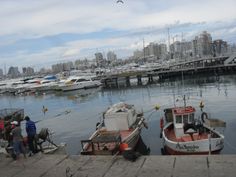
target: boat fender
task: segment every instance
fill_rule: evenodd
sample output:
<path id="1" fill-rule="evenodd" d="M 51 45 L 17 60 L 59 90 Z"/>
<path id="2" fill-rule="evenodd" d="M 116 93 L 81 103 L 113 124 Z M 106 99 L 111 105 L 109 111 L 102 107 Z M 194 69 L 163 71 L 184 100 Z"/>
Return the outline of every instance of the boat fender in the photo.
<path id="1" fill-rule="evenodd" d="M 141 156 L 142 155 L 138 152 L 135 152 L 134 150 L 130 148 L 126 148 L 123 152 L 122 154 L 125 159 L 131 161 L 132 162 L 136 161 L 137 158 Z"/>
<path id="2" fill-rule="evenodd" d="M 202 112 L 201 117 L 202 122 L 205 123 L 205 119 L 208 119 L 208 116 L 206 112 Z"/>
<path id="3" fill-rule="evenodd" d="M 128 144 L 126 143 L 121 143 L 119 148 L 121 152 L 125 151 L 125 149 L 129 148 Z"/>
<path id="4" fill-rule="evenodd" d="M 100 122 L 97 122 L 96 125 L 96 130 L 97 130 L 100 124 Z"/>
<path id="5" fill-rule="evenodd" d="M 163 129 L 164 125 L 164 121 L 163 116 L 160 120 L 160 128 Z"/>

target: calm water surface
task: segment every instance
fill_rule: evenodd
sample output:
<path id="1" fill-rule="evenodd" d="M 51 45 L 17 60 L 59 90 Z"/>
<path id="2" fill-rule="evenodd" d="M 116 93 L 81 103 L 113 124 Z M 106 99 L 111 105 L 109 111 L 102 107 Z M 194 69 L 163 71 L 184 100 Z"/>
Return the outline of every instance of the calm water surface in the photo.
<path id="1" fill-rule="evenodd" d="M 126 88 L 107 90 L 98 89 L 84 90 L 62 93 L 61 92 L 36 95 L 20 96 L 14 96 L 0 95 L 0 108 L 24 108 L 25 114 L 35 121 L 40 121 L 37 124 L 38 129 L 46 127 L 55 132 L 54 137 L 55 142 L 59 143 L 64 142 L 67 144 L 67 151 L 71 154 L 76 154 L 80 152 L 81 147 L 80 140 L 88 138 L 94 132 L 96 123 L 99 122 L 103 111 L 109 106 L 115 103 L 122 101 L 135 105 L 138 110 L 143 111 L 148 123 L 149 128 L 142 131 L 142 138 L 144 142 L 151 150 L 150 154 L 161 154 L 162 143 L 159 137 L 160 132 L 159 121 L 162 114 L 162 110 L 156 111 L 150 111 L 158 103 L 163 109 L 167 106 L 173 106 L 176 99 L 181 100 L 181 96 L 185 94 L 188 99 L 188 103 L 197 107 L 202 99 L 205 104 L 205 111 L 210 113 L 210 117 L 219 118 L 225 121 L 227 125 L 224 130 L 225 140 L 225 146 L 221 154 L 236 154 L 236 140 L 235 136 L 236 132 L 236 76 L 225 76 L 218 78 L 201 78 L 189 80 L 167 82 L 160 84 L 156 84 L 139 87 L 135 86 L 131 88 Z M 48 111 L 44 115 L 42 111 L 43 106 L 47 107 Z M 183 102 L 175 102 L 178 105 L 183 105 Z M 24 128 L 24 121 L 21 126 Z"/>

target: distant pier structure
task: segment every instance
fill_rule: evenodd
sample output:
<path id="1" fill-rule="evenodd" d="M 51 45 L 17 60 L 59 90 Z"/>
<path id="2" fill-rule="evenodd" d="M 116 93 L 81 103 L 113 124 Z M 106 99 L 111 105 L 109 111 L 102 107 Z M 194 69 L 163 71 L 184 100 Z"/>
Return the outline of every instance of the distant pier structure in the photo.
<path id="1" fill-rule="evenodd" d="M 155 81 L 162 82 L 168 79 L 179 78 L 177 77 L 184 78 L 191 78 L 195 76 L 218 76 L 226 74 L 236 74 L 236 53 L 234 53 L 229 56 L 210 57 L 202 58 L 180 62 L 176 62 L 168 65 L 169 66 L 160 66 L 155 68 L 151 68 L 144 70 L 134 70 L 124 71 L 120 73 L 108 73 L 101 76 L 101 80 L 105 88 L 118 88 L 122 86 L 129 87 L 131 84 L 131 82 L 136 82 L 136 85 L 143 85 L 143 79 L 148 84 L 154 83 Z"/>

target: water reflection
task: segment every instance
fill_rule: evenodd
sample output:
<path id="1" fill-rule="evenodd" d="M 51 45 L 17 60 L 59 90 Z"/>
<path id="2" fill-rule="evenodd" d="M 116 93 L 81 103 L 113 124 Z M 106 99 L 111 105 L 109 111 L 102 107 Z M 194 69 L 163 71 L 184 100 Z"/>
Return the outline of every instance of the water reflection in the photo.
<path id="1" fill-rule="evenodd" d="M 61 96 L 66 97 L 70 100 L 75 100 L 79 98 L 88 97 L 90 95 L 92 95 L 96 93 L 101 90 L 101 87 L 96 87 L 98 88 L 84 89 L 75 90 L 71 91 L 63 92 L 62 91 L 58 92 L 55 93 L 55 96 Z"/>
<path id="2" fill-rule="evenodd" d="M 140 86 L 132 86 L 128 88 L 112 89 L 108 90 L 94 89 L 80 90 L 68 92 L 58 92 L 49 94 L 41 95 L 14 96 L 4 95 L 0 95 L 0 107 L 5 108 L 23 108 L 26 114 L 30 116 L 33 121 L 42 120 L 37 126 L 40 128 L 47 127 L 55 132 L 56 143 L 66 142 L 69 154 L 77 154 L 80 150 L 80 140 L 87 138 L 95 131 L 95 124 L 99 121 L 101 113 L 107 109 L 112 104 L 122 101 L 135 105 L 137 110 L 145 112 L 153 108 L 156 104 L 174 106 L 174 97 L 178 98 L 178 95 L 186 95 L 193 106 L 197 107 L 202 99 L 205 104 L 205 108 L 207 112 L 211 112 L 211 116 L 217 118 L 225 120 L 227 125 L 225 132 L 225 146 L 221 153 L 225 154 L 236 153 L 236 140 L 233 135 L 236 134 L 235 124 L 236 108 L 235 110 L 236 100 L 236 76 L 225 76 L 220 78 L 212 77 L 202 77 L 189 79 L 185 79 L 184 82 L 180 80 L 158 83 L 152 85 Z M 150 154 L 161 154 L 162 141 L 159 137 L 160 130 L 159 125 L 159 121 L 161 116 L 160 111 L 156 111 L 150 117 L 148 112 L 143 114 L 148 120 L 149 130 L 142 129 L 142 140 L 146 146 L 150 148 Z M 43 105 L 49 109 L 43 116 L 42 109 Z"/>

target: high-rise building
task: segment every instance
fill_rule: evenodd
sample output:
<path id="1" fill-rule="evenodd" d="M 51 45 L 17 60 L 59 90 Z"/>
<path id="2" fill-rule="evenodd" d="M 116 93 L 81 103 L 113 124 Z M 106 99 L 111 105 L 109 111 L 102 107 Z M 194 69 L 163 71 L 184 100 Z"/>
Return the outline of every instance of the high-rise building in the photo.
<path id="1" fill-rule="evenodd" d="M 19 73 L 18 67 L 15 67 L 11 66 L 8 71 L 8 76 L 12 78 L 16 78 L 16 77 L 20 76 L 20 71 Z"/>
<path id="2" fill-rule="evenodd" d="M 4 70 L 0 69 L 0 78 L 4 77 L 3 76 L 3 71 Z"/>
<path id="3" fill-rule="evenodd" d="M 213 43 L 213 52 L 214 56 L 217 56 L 226 54 L 228 50 L 228 47 L 227 42 L 220 39 L 216 40 L 214 40 Z"/>
<path id="4" fill-rule="evenodd" d="M 143 51 L 139 50 L 135 50 L 133 53 L 133 58 L 135 59 L 139 59 L 143 58 L 144 54 L 143 56 Z"/>
<path id="5" fill-rule="evenodd" d="M 192 53 L 194 57 L 199 57 L 198 54 L 199 53 L 198 50 L 197 44 L 197 40 L 196 37 L 193 41 L 192 39 Z"/>
<path id="6" fill-rule="evenodd" d="M 23 67 L 22 69 L 24 77 L 25 76 L 32 76 L 34 73 L 34 69 L 31 67 Z"/>
<path id="7" fill-rule="evenodd" d="M 195 39 L 193 43 L 195 45 L 194 48 L 196 49 L 194 49 L 196 53 L 195 52 L 195 56 L 200 57 L 212 55 L 212 38 L 210 34 L 208 33 L 206 32 L 208 31 L 203 31 L 200 35 L 195 37 Z"/>
<path id="8" fill-rule="evenodd" d="M 117 56 L 113 51 L 109 51 L 107 54 L 107 60 L 109 61 L 113 61 L 117 60 Z"/>
<path id="9" fill-rule="evenodd" d="M 165 44 L 159 44 L 158 48 L 159 46 L 159 51 L 158 49 L 159 53 L 159 57 L 163 59 L 163 57 L 164 59 L 167 53 L 167 45 Z"/>
<path id="10" fill-rule="evenodd" d="M 182 48 L 181 43 L 180 41 L 176 41 L 170 45 L 170 48 L 171 58 L 181 58 L 182 54 L 181 56 L 182 52 Z"/>
<path id="11" fill-rule="evenodd" d="M 73 62 L 68 62 L 66 63 L 61 63 L 53 65 L 52 66 L 52 71 L 53 73 L 57 73 L 65 71 L 69 71 L 73 69 L 74 69 L 74 67 Z"/>
<path id="12" fill-rule="evenodd" d="M 98 67 L 104 67 L 105 65 L 105 61 L 103 57 L 103 54 L 101 52 L 97 52 L 96 54 L 95 52 L 95 57 L 96 63 Z"/>
<path id="13" fill-rule="evenodd" d="M 148 56 L 154 56 L 159 57 L 159 52 L 160 54 L 158 44 L 156 43 L 151 43 L 147 46 L 148 50 Z"/>

